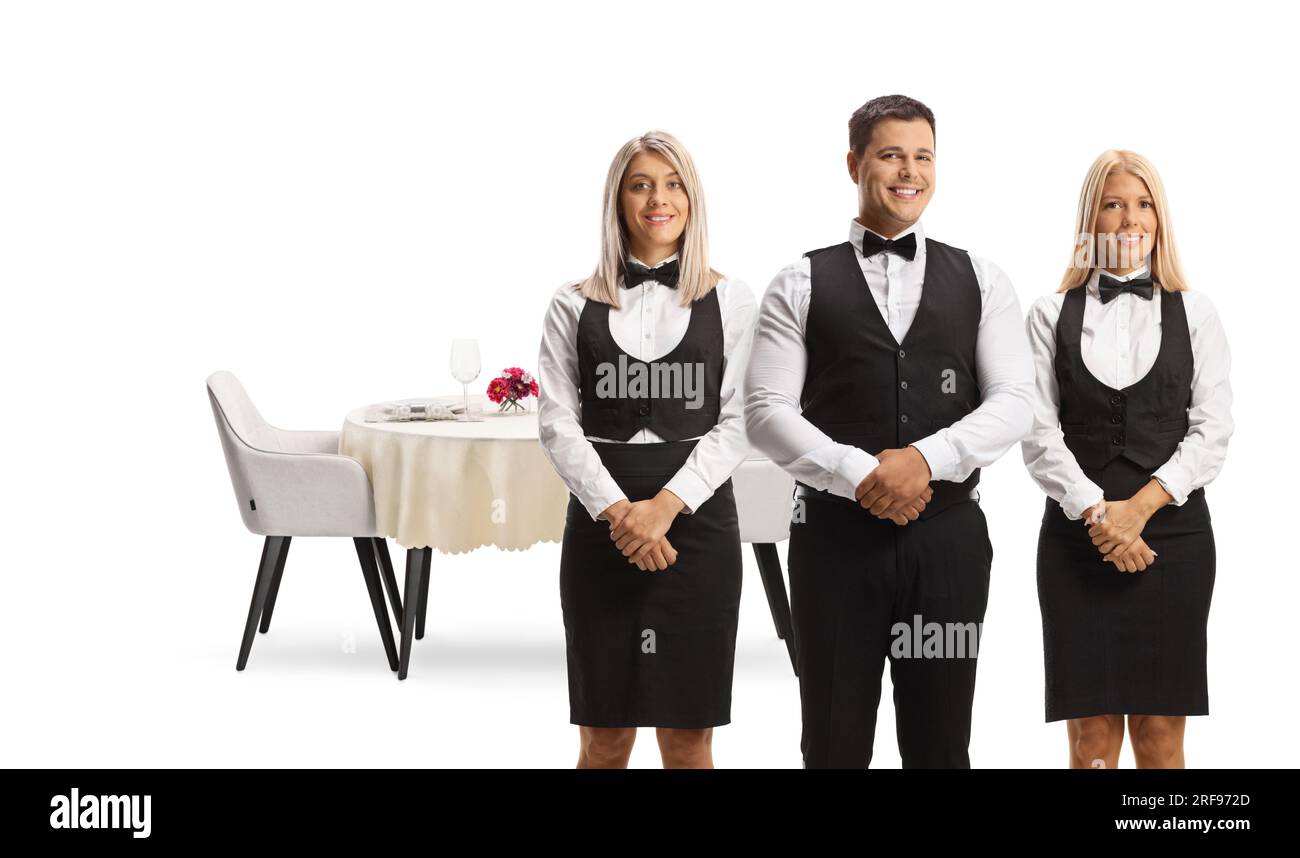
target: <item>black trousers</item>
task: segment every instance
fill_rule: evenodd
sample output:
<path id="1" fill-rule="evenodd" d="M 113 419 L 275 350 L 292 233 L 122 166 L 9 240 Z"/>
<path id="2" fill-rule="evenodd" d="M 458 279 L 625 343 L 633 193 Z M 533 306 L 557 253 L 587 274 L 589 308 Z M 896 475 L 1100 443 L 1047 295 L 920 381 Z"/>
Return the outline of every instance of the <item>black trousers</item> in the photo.
<path id="1" fill-rule="evenodd" d="M 969 768 L 968 748 L 978 648 L 968 646 L 971 632 L 981 628 L 987 603 L 992 554 L 984 516 L 976 500 L 959 502 L 931 518 L 901 526 L 876 518 L 850 501 L 805 498 L 792 526 L 788 557 L 792 614 L 799 670 L 803 728 L 801 745 L 805 768 L 864 768 L 871 762 L 883 664 L 889 659 L 897 720 L 897 736 L 903 767 Z"/>

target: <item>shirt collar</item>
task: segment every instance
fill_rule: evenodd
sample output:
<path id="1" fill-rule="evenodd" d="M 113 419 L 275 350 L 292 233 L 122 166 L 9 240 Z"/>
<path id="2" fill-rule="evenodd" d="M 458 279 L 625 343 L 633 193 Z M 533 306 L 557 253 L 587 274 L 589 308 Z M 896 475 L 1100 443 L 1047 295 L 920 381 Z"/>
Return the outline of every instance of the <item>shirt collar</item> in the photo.
<path id="1" fill-rule="evenodd" d="M 1120 276 L 1108 275 L 1120 282 L 1125 282 L 1132 279 L 1148 275 L 1149 273 L 1149 266 L 1146 262 L 1128 274 Z M 1093 270 L 1086 287 L 1089 293 L 1094 297 L 1100 297 L 1099 286 L 1099 281 L 1102 270 L 1098 268 Z"/>
<path id="2" fill-rule="evenodd" d="M 873 230 L 869 230 L 855 219 L 851 219 L 849 241 L 861 260 L 862 236 L 868 231 L 882 239 L 886 238 Z M 907 235 L 915 233 L 917 246 L 916 256 L 914 260 L 921 259 L 924 254 L 925 240 L 924 231 L 919 220 L 904 231 L 893 237 L 893 240 L 897 240 Z"/>
<path id="3" fill-rule="evenodd" d="M 679 253 L 675 253 L 663 260 L 652 268 L 630 254 L 628 254 L 628 260 L 651 270 L 653 270 L 667 263 L 678 259 Z"/>

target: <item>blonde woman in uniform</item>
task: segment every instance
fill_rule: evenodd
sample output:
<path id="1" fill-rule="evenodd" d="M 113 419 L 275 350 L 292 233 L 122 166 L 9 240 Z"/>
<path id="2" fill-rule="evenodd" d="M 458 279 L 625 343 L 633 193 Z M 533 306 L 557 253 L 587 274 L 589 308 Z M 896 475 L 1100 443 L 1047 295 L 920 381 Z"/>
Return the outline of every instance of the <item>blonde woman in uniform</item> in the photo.
<path id="1" fill-rule="evenodd" d="M 591 277 L 563 285 L 554 295 L 545 321 L 539 361 L 541 439 L 546 455 L 571 491 L 562 550 L 560 587 L 567 646 L 570 721 L 580 727 L 579 767 L 626 767 L 639 727 L 654 727 L 665 767 L 712 767 L 712 728 L 729 723 L 733 664 L 741 581 L 741 551 L 730 475 L 748 453 L 740 389 L 757 309 L 749 287 L 710 268 L 704 197 L 693 162 L 681 143 L 665 132 L 653 131 L 627 142 L 612 159 L 604 192 L 602 254 Z"/>
<path id="2" fill-rule="evenodd" d="M 1206 627 L 1215 574 L 1215 544 L 1204 488 L 1221 470 L 1232 429 L 1228 344 L 1214 307 L 1204 293 L 1191 291 L 1180 266 L 1163 185 L 1151 162 L 1131 151 L 1109 150 L 1094 161 L 1082 188 L 1076 223 L 1075 256 L 1057 292 L 1039 299 L 1028 314 L 1027 329 L 1036 364 L 1037 392 L 1034 427 L 1022 446 L 1027 469 L 1048 496 L 1039 538 L 1037 575 L 1044 636 L 1047 721 L 1066 720 L 1071 768 L 1116 768 L 1126 729 L 1139 768 L 1183 768 L 1186 716 L 1207 715 Z"/>

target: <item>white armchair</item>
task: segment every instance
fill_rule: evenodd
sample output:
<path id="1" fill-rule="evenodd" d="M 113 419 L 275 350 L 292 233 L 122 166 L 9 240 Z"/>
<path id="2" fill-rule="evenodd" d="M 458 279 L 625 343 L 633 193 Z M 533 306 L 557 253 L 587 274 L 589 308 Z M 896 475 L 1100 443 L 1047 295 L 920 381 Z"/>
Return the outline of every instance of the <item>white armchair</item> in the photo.
<path id="1" fill-rule="evenodd" d="M 791 621 L 789 602 L 776 544 L 788 538 L 793 505 L 794 479 L 778 466 L 766 458 L 753 458 L 745 460 L 732 476 L 741 541 L 752 545 L 778 637 L 784 641 L 797 676 L 796 646 Z"/>
<path id="2" fill-rule="evenodd" d="M 391 670 L 398 670 L 397 651 L 381 588 L 380 571 L 398 622 L 401 617 L 401 602 L 386 542 L 376 531 L 373 494 L 367 471 L 354 459 L 338 454 L 338 432 L 282 430 L 267 423 L 233 374 L 220 370 L 207 378 L 207 390 L 241 516 L 249 532 L 266 537 L 236 667 L 243 671 L 257 630 L 268 631 L 291 539 L 297 536 L 347 536 L 353 540 Z"/>

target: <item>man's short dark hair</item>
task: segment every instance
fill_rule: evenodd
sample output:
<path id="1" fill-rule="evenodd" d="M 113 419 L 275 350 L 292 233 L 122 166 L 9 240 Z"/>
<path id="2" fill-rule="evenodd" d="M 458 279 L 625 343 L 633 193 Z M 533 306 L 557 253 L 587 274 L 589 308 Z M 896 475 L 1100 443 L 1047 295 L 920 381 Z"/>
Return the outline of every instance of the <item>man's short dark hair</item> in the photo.
<path id="1" fill-rule="evenodd" d="M 935 120 L 932 111 L 920 101 L 903 95 L 885 95 L 870 100 L 855 111 L 849 121 L 849 139 L 851 150 L 859 159 L 870 140 L 873 129 L 878 122 L 888 119 L 911 120 L 924 119 L 935 133 Z"/>

